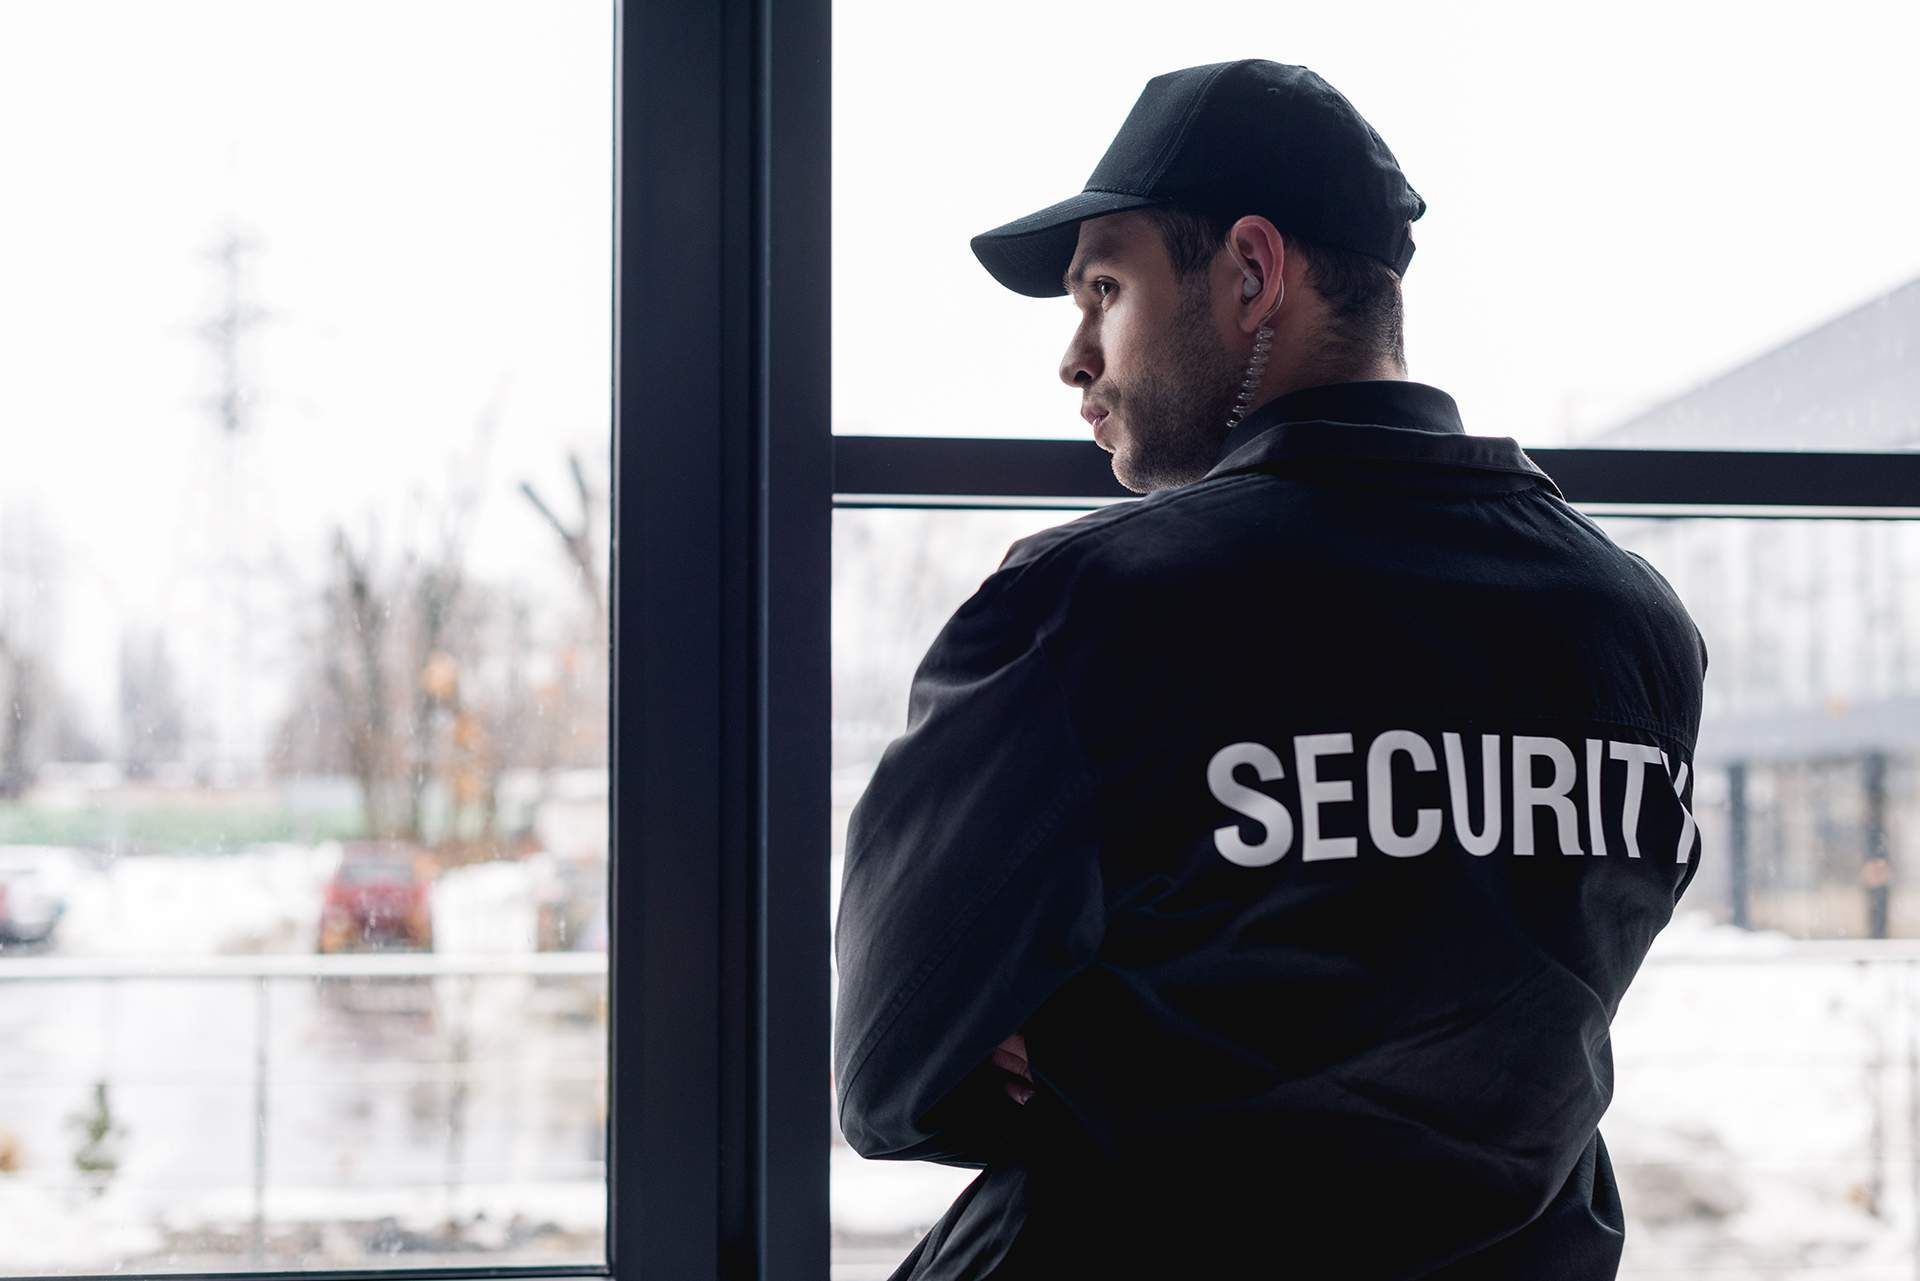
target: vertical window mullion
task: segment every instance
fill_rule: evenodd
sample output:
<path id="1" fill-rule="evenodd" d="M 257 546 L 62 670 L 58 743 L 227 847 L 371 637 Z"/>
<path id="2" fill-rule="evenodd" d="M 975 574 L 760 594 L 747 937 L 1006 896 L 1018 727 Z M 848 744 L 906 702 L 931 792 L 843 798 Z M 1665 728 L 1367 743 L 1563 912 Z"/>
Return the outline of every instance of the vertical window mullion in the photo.
<path id="1" fill-rule="evenodd" d="M 609 1259 L 616 1273 L 633 1279 L 717 1276 L 719 1053 L 720 716 L 721 438 L 728 429 L 721 390 L 728 372 L 721 337 L 726 177 L 722 166 L 721 97 L 727 85 L 721 3 L 622 3 L 617 17 L 616 180 L 613 802 Z"/>

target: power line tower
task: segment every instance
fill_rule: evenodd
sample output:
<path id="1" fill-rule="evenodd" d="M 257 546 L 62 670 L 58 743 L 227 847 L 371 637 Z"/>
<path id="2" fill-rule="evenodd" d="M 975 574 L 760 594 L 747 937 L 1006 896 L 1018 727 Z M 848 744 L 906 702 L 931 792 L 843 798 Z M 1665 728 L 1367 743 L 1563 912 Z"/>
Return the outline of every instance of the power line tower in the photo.
<path id="1" fill-rule="evenodd" d="M 267 615 L 260 591 L 268 579 L 270 508 L 259 458 L 255 411 L 260 400 L 253 388 L 249 364 L 251 339 L 272 313 L 250 301 L 248 262 L 261 248 L 259 241 L 230 226 L 204 255 L 218 273 L 216 310 L 196 328 L 215 369 L 215 392 L 202 403 L 209 413 L 211 439 L 204 442 L 193 484 L 201 507 L 194 618 L 199 647 L 188 756 L 198 782 L 229 787 L 257 781 L 262 774 L 267 740 L 260 632 Z"/>

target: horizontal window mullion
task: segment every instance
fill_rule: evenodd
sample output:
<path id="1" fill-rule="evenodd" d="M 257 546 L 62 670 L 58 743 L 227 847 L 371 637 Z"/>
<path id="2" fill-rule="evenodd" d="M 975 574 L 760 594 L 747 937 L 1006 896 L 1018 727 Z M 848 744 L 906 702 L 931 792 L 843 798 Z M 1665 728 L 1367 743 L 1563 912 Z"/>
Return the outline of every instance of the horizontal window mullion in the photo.
<path id="1" fill-rule="evenodd" d="M 1763 515 L 1906 518 L 1920 516 L 1920 451 L 1880 452 L 1534 449 L 1528 455 L 1557 482 L 1571 503 L 1616 509 L 1608 514 L 1676 514 L 1750 516 Z M 839 506 L 1089 507 L 1136 497 L 1113 478 L 1108 454 L 1086 440 L 840 436 L 835 438 L 835 502 Z"/>

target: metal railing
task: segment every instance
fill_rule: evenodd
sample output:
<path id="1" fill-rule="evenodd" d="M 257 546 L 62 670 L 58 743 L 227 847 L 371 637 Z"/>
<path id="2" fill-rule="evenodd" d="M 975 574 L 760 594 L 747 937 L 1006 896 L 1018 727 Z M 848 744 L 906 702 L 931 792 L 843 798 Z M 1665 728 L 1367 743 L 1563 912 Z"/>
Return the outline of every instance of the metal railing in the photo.
<path id="1" fill-rule="evenodd" d="M 274 983 L 447 979 L 461 984 L 456 1006 L 470 1016 L 473 983 L 488 978 L 577 978 L 606 980 L 608 956 L 601 952 L 568 952 L 443 954 L 392 952 L 320 955 L 235 955 L 145 958 L 130 956 L 31 956 L 0 959 L 0 986 L 41 983 L 114 985 L 179 981 L 251 984 L 254 995 L 253 1064 L 251 1078 L 253 1113 L 253 1205 L 250 1260 L 258 1265 L 266 1258 L 269 1118 L 271 1088 L 314 1083 L 293 1078 L 275 1078 L 271 1060 L 272 1032 L 270 990 Z M 470 1030 L 459 1024 L 453 1030 L 454 1061 L 429 1075 L 452 1085 L 457 1096 L 465 1091 L 470 1070 L 466 1055 Z M 424 1078 L 410 1070 L 377 1083 L 412 1083 Z M 353 1073 L 355 1081 L 380 1077 L 360 1066 Z M 195 1084 L 206 1084 L 205 1076 L 196 1076 Z M 597 1174 L 605 1178 L 604 1161 Z"/>
<path id="2" fill-rule="evenodd" d="M 1864 1142 L 1839 1154 L 1814 1152 L 1820 1137 L 1791 1133 L 1791 1117 L 1757 1119 L 1784 1131 L 1779 1155 L 1727 1155 L 1734 1168 L 1757 1176 L 1848 1180 L 1873 1185 L 1887 1240 L 1904 1235 L 1911 1260 L 1894 1267 L 1883 1249 L 1857 1263 L 1748 1259 L 1678 1261 L 1634 1251 L 1635 1237 L 1644 1248 L 1647 1233 L 1630 1234 L 1629 1261 L 1621 1278 L 1777 1276 L 1861 1279 L 1920 1275 L 1920 1050 L 1920 941 L 1796 941 L 1755 935 L 1726 950 L 1655 950 L 1623 1007 L 1621 1025 L 1631 1038 L 1619 1046 L 1621 1079 L 1627 1088 L 1654 1074 L 1800 1075 L 1826 1089 L 1860 1089 L 1843 1104 L 1861 1110 Z M 395 979 L 450 979 L 465 988 L 492 977 L 606 978 L 604 954 L 450 955 L 387 953 L 325 956 L 217 956 L 145 960 L 128 957 L 19 957 L 0 962 L 0 984 L 138 983 L 182 980 L 247 984 L 253 988 L 254 1213 L 253 1252 L 262 1255 L 266 1230 L 268 1110 L 271 1091 L 303 1082 L 273 1073 L 269 990 L 275 983 Z M 1743 975 L 1755 985 L 1788 992 L 1799 975 L 1821 967 L 1838 970 L 1826 983 L 1870 1018 L 1867 1039 L 1838 1044 L 1791 1039 L 1783 1024 L 1748 1022 L 1757 1046 L 1709 1045 L 1711 1027 L 1673 1044 L 1648 1044 L 1643 1035 L 1660 1022 L 1640 1027 L 1640 1044 L 1631 1042 L 1638 1006 L 1684 991 L 1711 1005 L 1717 976 Z M 1615 1159 L 1626 1169 L 1686 1165 L 1636 1157 L 1631 1144 L 1615 1144 Z M 837 1253 L 835 1276 L 851 1276 L 873 1263 Z M 457 1062 L 429 1064 L 436 1080 L 463 1071 Z M 384 1084 L 395 1078 L 375 1065 L 354 1065 L 353 1073 L 369 1072 Z M 1628 1216 L 1650 1207 L 1629 1197 Z M 1701 1053 L 1722 1057 L 1718 1065 L 1699 1061 Z M 1700 1168 L 1701 1178 L 1715 1177 L 1720 1168 Z"/>

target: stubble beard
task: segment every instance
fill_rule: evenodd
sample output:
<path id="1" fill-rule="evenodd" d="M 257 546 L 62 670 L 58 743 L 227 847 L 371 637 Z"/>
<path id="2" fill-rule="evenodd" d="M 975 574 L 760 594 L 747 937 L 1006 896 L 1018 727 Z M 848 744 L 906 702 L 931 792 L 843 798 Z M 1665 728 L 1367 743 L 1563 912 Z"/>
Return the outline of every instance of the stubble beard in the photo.
<path id="1" fill-rule="evenodd" d="M 1119 423 L 1112 463 L 1117 480 L 1136 494 L 1198 482 L 1211 470 L 1229 430 L 1227 423 L 1238 395 L 1242 361 L 1225 348 L 1214 329 L 1210 299 L 1203 284 L 1182 285 L 1180 301 L 1139 375 L 1107 390 L 1108 406 Z"/>

